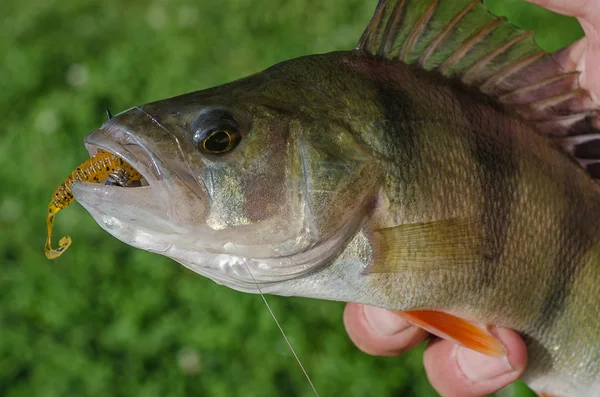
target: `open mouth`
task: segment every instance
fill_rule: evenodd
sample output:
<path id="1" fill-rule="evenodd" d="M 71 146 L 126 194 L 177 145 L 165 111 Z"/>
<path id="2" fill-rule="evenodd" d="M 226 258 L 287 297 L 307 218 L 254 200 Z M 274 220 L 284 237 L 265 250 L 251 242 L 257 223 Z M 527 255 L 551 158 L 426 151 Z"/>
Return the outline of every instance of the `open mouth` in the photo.
<path id="1" fill-rule="evenodd" d="M 163 212 L 159 185 L 163 185 L 159 169 L 152 157 L 143 147 L 136 143 L 126 143 L 113 141 L 103 141 L 101 146 L 90 140 L 86 140 L 86 148 L 92 157 L 85 163 L 95 170 L 101 170 L 94 180 L 81 180 L 73 185 L 73 197 L 93 215 L 103 214 L 102 219 L 115 218 L 128 223 L 142 226 L 148 223 L 151 214 L 156 215 Z"/>
<path id="2" fill-rule="evenodd" d="M 78 166 L 65 180 L 54 193 L 48 206 L 47 219 L 47 229 L 48 233 L 45 248 L 45 253 L 48 259 L 54 259 L 60 256 L 71 244 L 71 237 L 64 237 L 60 240 L 58 249 L 52 249 L 52 230 L 56 213 L 70 205 L 76 198 L 83 205 L 94 209 L 103 208 L 119 208 L 124 211 L 135 212 L 136 205 L 144 205 L 148 208 L 156 207 L 156 201 L 150 185 L 152 181 L 156 181 L 158 170 L 148 153 L 136 142 L 117 142 L 100 138 L 103 142 L 86 141 L 86 145 L 91 157 Z"/>
<path id="3" fill-rule="evenodd" d="M 131 188 L 149 186 L 151 181 L 157 179 L 160 174 L 156 165 L 146 150 L 128 134 L 119 138 L 119 143 L 114 139 L 107 139 L 104 134 L 99 131 L 87 137 L 85 144 L 87 149 L 91 157 L 88 161 L 92 168 L 92 172 L 98 172 L 97 180 L 83 180 L 80 182 L 90 182 L 108 186 Z"/>
<path id="4" fill-rule="evenodd" d="M 148 179 L 141 173 L 129 162 L 118 155 L 99 148 L 96 153 L 90 159 L 91 172 L 97 172 L 94 182 L 102 185 L 129 188 L 149 186 Z M 93 182 L 89 180 L 83 180 L 80 182 Z"/>

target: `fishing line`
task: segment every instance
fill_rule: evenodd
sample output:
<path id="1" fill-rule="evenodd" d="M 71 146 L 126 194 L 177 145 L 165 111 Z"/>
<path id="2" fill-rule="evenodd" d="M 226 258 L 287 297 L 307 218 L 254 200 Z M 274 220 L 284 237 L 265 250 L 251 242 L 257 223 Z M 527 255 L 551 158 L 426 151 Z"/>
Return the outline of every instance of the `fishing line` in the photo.
<path id="1" fill-rule="evenodd" d="M 314 393 L 318 397 L 320 397 L 311 379 L 288 338 L 265 297 L 260 287 L 252 273 L 244 257 L 239 254 L 237 247 L 234 242 L 233 244 L 238 255 L 242 260 L 256 287 L 257 287 L 258 291 L 270 314 L 275 322 L 281 333 L 285 341 L 292 353 L 310 385 Z"/>

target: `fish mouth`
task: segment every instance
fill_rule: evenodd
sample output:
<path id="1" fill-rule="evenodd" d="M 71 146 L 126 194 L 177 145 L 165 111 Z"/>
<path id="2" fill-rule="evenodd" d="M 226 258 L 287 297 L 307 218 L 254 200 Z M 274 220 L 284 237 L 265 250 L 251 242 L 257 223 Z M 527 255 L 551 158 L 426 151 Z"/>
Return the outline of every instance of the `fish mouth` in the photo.
<path id="1" fill-rule="evenodd" d="M 130 180 L 119 172 L 112 172 L 105 178 L 98 183 L 82 182 L 75 183 L 72 189 L 76 200 L 91 212 L 97 212 L 101 210 L 106 215 L 110 214 L 121 219 L 128 210 L 131 214 L 139 212 L 139 208 L 158 209 L 160 203 L 157 199 L 156 189 L 157 181 L 154 172 L 141 161 L 140 157 L 134 155 L 129 151 L 117 145 L 98 145 L 90 143 L 86 143 L 87 150 L 92 157 L 101 152 L 109 153 L 120 159 L 142 177 L 138 179 Z"/>
<path id="2" fill-rule="evenodd" d="M 99 151 L 107 152 L 114 155 L 123 160 L 126 164 L 130 166 L 142 176 L 138 184 L 120 180 L 119 176 L 113 176 L 104 185 L 122 187 L 142 187 L 149 186 L 154 182 L 161 178 L 162 173 L 156 157 L 136 135 L 127 124 L 127 118 L 123 124 L 116 121 L 110 121 L 97 130 L 88 135 L 84 140 L 84 144 L 90 156 L 95 156 Z M 135 115 L 140 114 L 136 110 Z"/>
<path id="3" fill-rule="evenodd" d="M 124 146 L 112 141 L 97 143 L 88 138 L 85 143 L 86 148 L 90 156 L 95 156 L 101 152 L 107 152 L 121 159 L 127 165 L 134 169 L 137 173 L 141 175 L 141 179 L 130 179 L 121 173 L 115 172 L 109 173 L 108 177 L 101 181 L 98 185 L 105 186 L 109 189 L 118 188 L 125 188 L 129 189 L 133 188 L 148 187 L 157 180 L 160 173 L 155 162 L 152 161 L 150 153 L 141 146 L 128 145 Z M 132 153 L 132 148 L 135 148 L 136 154 Z"/>
<path id="4" fill-rule="evenodd" d="M 125 127 L 114 123 L 110 123 L 87 136 L 84 143 L 90 155 L 94 156 L 100 152 L 107 152 L 121 159 L 142 176 L 138 181 L 124 180 L 117 175 L 110 176 L 99 183 L 78 182 L 73 185 L 72 190 L 75 198 L 92 216 L 101 227 L 116 238 L 135 247 L 154 252 L 165 252 L 170 246 L 174 236 L 185 235 L 189 230 L 185 222 L 178 218 L 178 214 L 169 196 L 179 187 L 165 173 L 160 159 L 149 150 L 146 145 Z"/>

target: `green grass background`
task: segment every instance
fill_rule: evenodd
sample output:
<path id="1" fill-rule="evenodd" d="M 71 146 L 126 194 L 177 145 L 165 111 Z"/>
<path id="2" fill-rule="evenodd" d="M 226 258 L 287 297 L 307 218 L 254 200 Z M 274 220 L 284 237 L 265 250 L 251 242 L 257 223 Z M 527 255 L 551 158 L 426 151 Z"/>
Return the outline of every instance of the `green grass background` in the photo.
<path id="1" fill-rule="evenodd" d="M 261 70 L 274 63 L 300 55 L 352 48 L 370 17 L 376 0 L 173 0 L 165 1 L 67 0 L 1 0 L 0 27 L 0 396 L 312 396 L 311 390 L 260 298 L 220 287 L 165 258 L 130 248 L 103 232 L 78 204 L 57 215 L 56 238 L 69 233 L 75 242 L 63 258 L 51 263 L 43 257 L 46 206 L 55 188 L 87 155 L 81 142 L 86 134 L 102 124 L 106 105 L 115 113 L 139 104 L 227 82 Z M 342 304 L 306 299 L 267 297 L 322 396 L 437 396 L 426 380 L 421 361 L 422 347 L 399 358 L 374 358 L 361 353 L 349 342 L 342 325 Z M 582 35 L 577 23 L 539 10 L 520 1 L 496 1 L 494 9 L 524 27 L 536 29 L 540 42 L 548 49 L 559 48 Z M 500 392 L 501 396 L 530 396 L 522 384 Z"/>

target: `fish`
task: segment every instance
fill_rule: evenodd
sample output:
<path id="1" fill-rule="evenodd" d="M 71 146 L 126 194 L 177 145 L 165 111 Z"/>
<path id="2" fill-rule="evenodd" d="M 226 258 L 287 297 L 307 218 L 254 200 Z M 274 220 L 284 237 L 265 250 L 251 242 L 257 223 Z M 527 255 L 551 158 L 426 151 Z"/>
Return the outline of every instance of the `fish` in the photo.
<path id="1" fill-rule="evenodd" d="M 495 357 L 507 354 L 489 330 L 492 325 L 518 330 L 528 347 L 529 365 L 522 379 L 537 393 L 558 397 L 599 397 L 600 388 L 600 124 L 598 99 L 579 85 L 579 71 L 562 67 L 536 45 L 533 35 L 490 13 L 479 0 L 381 0 L 354 50 L 306 56 L 282 62 L 256 74 L 223 85 L 134 107 L 112 117 L 84 140 L 91 157 L 82 167 L 99 162 L 107 153 L 123 161 L 118 171 L 126 169 L 137 183 L 93 183 L 109 174 L 90 171 L 92 178 L 68 179 L 65 185 L 102 228 L 128 245 L 168 257 L 215 282 L 240 291 L 361 303 L 386 308 L 434 334 Z"/>

